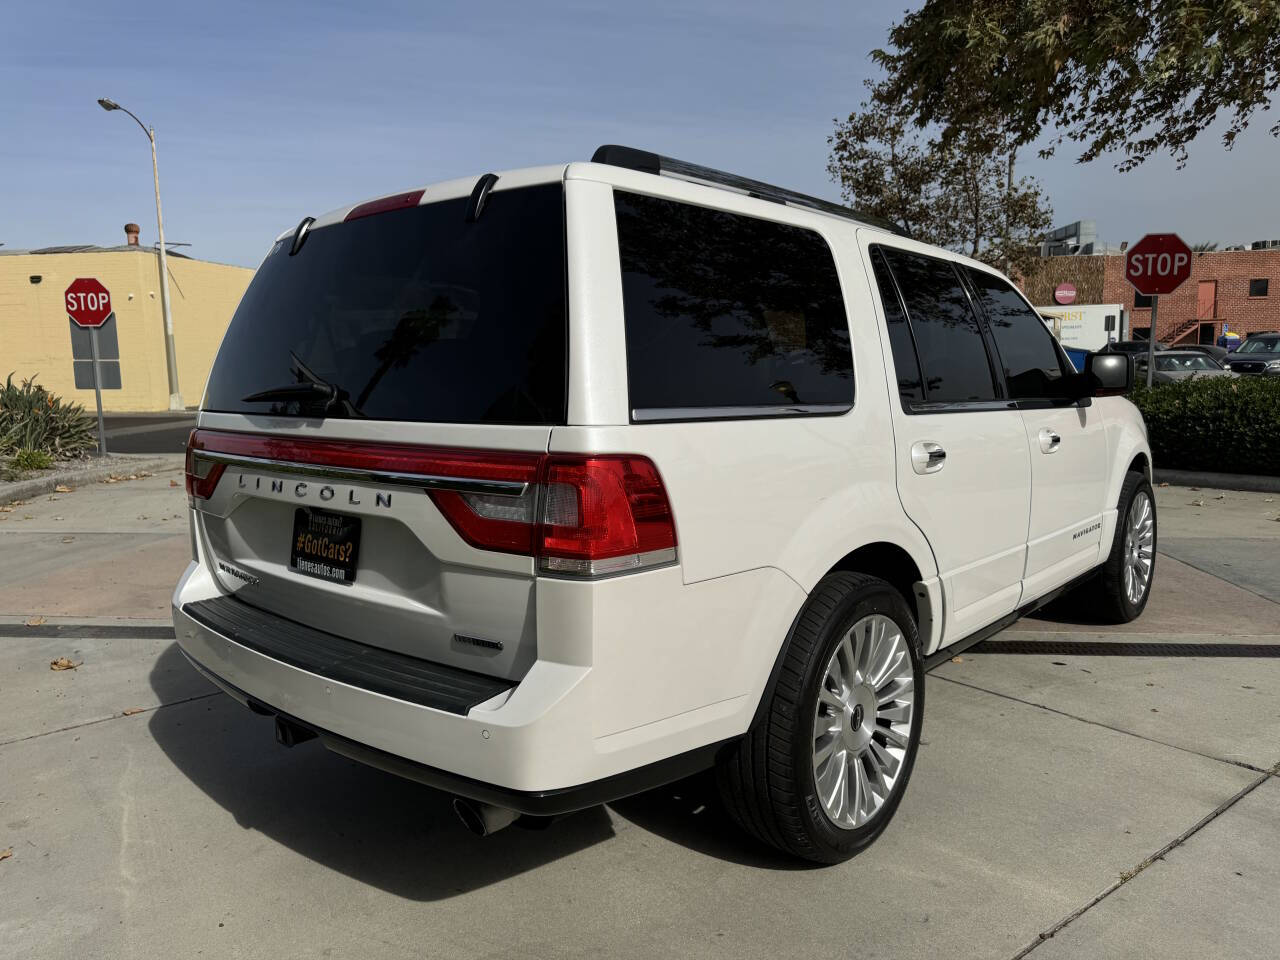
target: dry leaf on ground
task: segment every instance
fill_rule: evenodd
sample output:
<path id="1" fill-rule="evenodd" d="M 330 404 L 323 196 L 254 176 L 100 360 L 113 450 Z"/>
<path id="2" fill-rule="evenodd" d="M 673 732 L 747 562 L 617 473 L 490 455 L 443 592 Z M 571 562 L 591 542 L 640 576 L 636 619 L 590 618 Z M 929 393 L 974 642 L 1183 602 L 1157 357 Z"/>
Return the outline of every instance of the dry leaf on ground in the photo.
<path id="1" fill-rule="evenodd" d="M 1202 499 L 1198 499 L 1190 502 L 1187 504 L 1196 507 L 1204 507 L 1206 502 Z"/>
<path id="2" fill-rule="evenodd" d="M 72 492 L 72 488 L 66 485 L 60 485 L 55 486 L 55 493 L 67 493 Z"/>
<path id="3" fill-rule="evenodd" d="M 0 851 L 0 862 L 13 856 L 13 849 L 11 847 Z"/>
<path id="4" fill-rule="evenodd" d="M 38 626 L 46 622 L 45 616 L 35 615 L 26 620 L 26 626 Z"/>
<path id="5" fill-rule="evenodd" d="M 125 716 L 132 716 L 143 712 L 145 708 L 137 707 L 131 707 L 123 710 L 122 713 Z"/>
<path id="6" fill-rule="evenodd" d="M 73 670 L 84 663 L 83 661 L 75 662 L 66 657 L 60 657 L 50 661 L 50 669 L 56 671 Z"/>
<path id="7" fill-rule="evenodd" d="M 961 656 L 956 656 L 951 659 L 951 663 L 960 663 L 965 662 Z"/>
<path id="8" fill-rule="evenodd" d="M 62 543 L 66 544 L 74 542 L 75 538 L 70 536 L 62 538 Z"/>
<path id="9" fill-rule="evenodd" d="M 178 487 L 179 485 L 177 481 L 171 479 L 169 482 L 169 486 L 172 487 Z"/>

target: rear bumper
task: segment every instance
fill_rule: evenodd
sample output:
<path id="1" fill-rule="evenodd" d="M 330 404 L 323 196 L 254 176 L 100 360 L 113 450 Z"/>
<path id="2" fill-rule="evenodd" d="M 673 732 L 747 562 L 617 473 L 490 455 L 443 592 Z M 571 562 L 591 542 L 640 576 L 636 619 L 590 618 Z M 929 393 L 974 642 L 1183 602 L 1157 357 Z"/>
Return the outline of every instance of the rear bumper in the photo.
<path id="1" fill-rule="evenodd" d="M 199 670 L 236 699 L 315 731 L 331 750 L 453 793 L 532 814 L 554 814 L 600 803 L 673 780 L 710 765 L 718 750 L 747 730 L 759 694 L 749 693 L 675 712 L 664 706 L 650 722 L 620 728 L 610 706 L 629 685 L 631 701 L 657 705 L 680 664 L 653 664 L 651 679 L 598 663 L 589 666 L 539 659 L 512 689 L 459 712 L 418 704 L 299 667 L 241 643 L 189 614 L 184 607 L 225 596 L 203 563 L 191 563 L 175 591 L 172 610 L 176 637 L 182 651 Z M 637 636 L 616 638 L 636 653 Z M 651 576 L 678 578 L 679 573 L 656 571 Z"/>
<path id="2" fill-rule="evenodd" d="M 669 783 L 713 766 L 720 751 L 733 746 L 735 738 L 710 744 L 625 772 L 577 786 L 552 790 L 530 791 L 515 790 L 416 762 L 349 739 L 307 723 L 257 700 L 209 670 L 184 651 L 185 655 L 194 668 L 230 696 L 257 712 L 270 713 L 314 732 L 327 749 L 360 762 L 449 793 L 506 808 L 531 816 L 557 816 L 611 801 Z"/>

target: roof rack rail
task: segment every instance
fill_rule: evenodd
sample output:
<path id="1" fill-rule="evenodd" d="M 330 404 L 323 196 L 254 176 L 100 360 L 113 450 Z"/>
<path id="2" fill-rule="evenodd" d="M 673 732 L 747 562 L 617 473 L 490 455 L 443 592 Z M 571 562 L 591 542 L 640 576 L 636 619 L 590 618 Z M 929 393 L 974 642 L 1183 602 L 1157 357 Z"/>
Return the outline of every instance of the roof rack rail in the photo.
<path id="1" fill-rule="evenodd" d="M 910 237 L 910 233 L 899 225 L 887 219 L 770 184 L 700 165 L 621 145 L 606 144 L 599 147 L 592 156 L 592 162 L 606 164 L 659 175 L 666 175 L 695 182 L 733 189 L 757 198 L 794 206 L 812 209 L 892 232 L 901 236 Z"/>

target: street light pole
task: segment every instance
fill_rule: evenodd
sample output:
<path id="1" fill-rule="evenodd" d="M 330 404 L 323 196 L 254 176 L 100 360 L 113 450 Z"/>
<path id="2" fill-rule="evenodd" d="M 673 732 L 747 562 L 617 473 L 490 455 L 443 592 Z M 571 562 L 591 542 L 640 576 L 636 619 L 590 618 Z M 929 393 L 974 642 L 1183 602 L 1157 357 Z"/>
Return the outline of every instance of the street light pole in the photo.
<path id="1" fill-rule="evenodd" d="M 165 332 L 165 346 L 169 393 L 169 410 L 183 410 L 184 406 L 179 386 L 170 302 L 169 285 L 158 174 L 158 165 L 154 129 L 145 125 L 132 112 L 111 100 L 103 98 L 97 101 L 102 108 L 108 111 L 121 110 L 133 118 L 147 136 L 150 143 L 153 166 L 153 176 L 157 214 L 159 265 L 162 310 Z"/>

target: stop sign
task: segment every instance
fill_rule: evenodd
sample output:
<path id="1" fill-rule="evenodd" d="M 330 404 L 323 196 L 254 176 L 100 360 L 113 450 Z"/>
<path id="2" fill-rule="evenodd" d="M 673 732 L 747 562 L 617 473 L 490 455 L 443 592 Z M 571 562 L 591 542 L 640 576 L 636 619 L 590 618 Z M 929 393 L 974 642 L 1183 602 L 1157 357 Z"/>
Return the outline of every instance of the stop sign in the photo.
<path id="1" fill-rule="evenodd" d="M 1192 250 L 1175 234 L 1148 234 L 1125 254 L 1125 275 L 1127 280 L 1139 293 L 1150 296 L 1170 293 L 1190 277 Z"/>
<path id="2" fill-rule="evenodd" d="M 90 328 L 100 327 L 104 324 L 112 312 L 109 292 L 101 282 L 94 278 L 78 278 L 73 281 L 66 290 L 64 295 L 68 317 L 79 326 Z"/>

